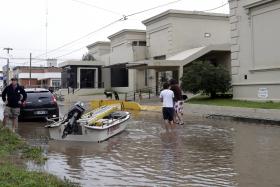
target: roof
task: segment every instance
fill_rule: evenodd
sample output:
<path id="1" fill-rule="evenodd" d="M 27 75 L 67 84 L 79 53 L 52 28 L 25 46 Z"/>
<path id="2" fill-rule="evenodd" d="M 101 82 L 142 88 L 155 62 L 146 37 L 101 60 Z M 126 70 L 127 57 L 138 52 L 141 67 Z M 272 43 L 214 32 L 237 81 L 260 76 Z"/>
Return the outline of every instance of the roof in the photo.
<path id="1" fill-rule="evenodd" d="M 193 11 L 177 10 L 171 9 L 166 11 L 152 17 L 142 21 L 142 22 L 144 25 L 148 25 L 153 22 L 156 22 L 164 17 L 172 16 L 175 17 L 186 17 L 203 19 L 214 20 L 212 19 L 225 20 L 225 21 L 229 20 L 229 14 L 213 13 L 206 12 L 200 11 Z"/>
<path id="2" fill-rule="evenodd" d="M 104 46 L 105 45 L 110 46 L 110 42 L 108 41 L 98 41 L 96 42 L 95 42 L 87 46 L 88 50 L 90 48 L 92 48 L 99 45 L 103 45 Z"/>
<path id="3" fill-rule="evenodd" d="M 25 88 L 25 91 L 28 92 L 34 92 L 32 91 L 40 92 L 44 91 L 48 92 L 50 91 L 44 88 Z"/>
<path id="4" fill-rule="evenodd" d="M 271 3 L 269 2 L 278 1 L 276 0 L 250 0 L 245 3 L 244 8 L 249 9 L 255 7 L 260 6 L 264 4 Z"/>
<path id="5" fill-rule="evenodd" d="M 130 33 L 131 34 L 146 34 L 146 30 L 131 29 L 125 29 L 121 30 L 107 37 L 111 40 L 113 38 L 118 37 L 118 36 Z"/>
<path id="6" fill-rule="evenodd" d="M 104 66 L 104 62 L 98 61 L 66 61 L 64 62 L 63 62 L 57 65 L 60 67 L 73 66 Z"/>
<path id="7" fill-rule="evenodd" d="M 187 50 L 184 51 L 176 54 L 175 55 L 168 58 L 165 60 L 183 60 L 190 56 L 191 56 L 197 53 L 203 49 L 206 48 L 205 45 L 204 47 L 200 47 Z"/>
<path id="8" fill-rule="evenodd" d="M 176 54 L 170 57 L 169 57 L 165 60 L 154 60 L 142 61 L 135 65 L 129 65 L 126 67 L 131 68 L 136 68 L 138 67 L 143 68 L 144 65 L 145 66 L 149 69 L 164 68 L 168 68 L 184 66 L 211 52 L 218 52 L 216 51 L 225 52 L 230 52 L 230 44 L 215 44 L 217 45 L 212 45 L 195 48 L 189 49 Z"/>
<path id="9" fill-rule="evenodd" d="M 31 76 L 32 79 L 36 79 L 40 80 L 47 79 L 61 79 L 61 72 L 42 72 L 40 73 L 32 73 Z M 30 73 L 24 72 L 23 73 L 19 73 L 18 75 L 18 79 L 28 79 L 30 77 Z"/>
<path id="10" fill-rule="evenodd" d="M 32 66 L 31 65 L 31 69 L 61 69 L 58 67 L 52 67 L 38 66 Z M 29 69 L 30 67 L 30 66 L 16 66 L 12 68 L 14 69 L 12 70 L 21 69 Z"/>
<path id="11" fill-rule="evenodd" d="M 210 52 L 215 51 L 222 51 L 229 52 L 231 51 L 230 44 L 212 44 L 214 45 L 210 45 L 196 48 L 189 49 L 176 54 L 172 56 L 167 58 L 166 60 L 169 61 L 180 61 L 182 60 L 186 62 L 190 62 L 197 59 L 198 58 Z"/>

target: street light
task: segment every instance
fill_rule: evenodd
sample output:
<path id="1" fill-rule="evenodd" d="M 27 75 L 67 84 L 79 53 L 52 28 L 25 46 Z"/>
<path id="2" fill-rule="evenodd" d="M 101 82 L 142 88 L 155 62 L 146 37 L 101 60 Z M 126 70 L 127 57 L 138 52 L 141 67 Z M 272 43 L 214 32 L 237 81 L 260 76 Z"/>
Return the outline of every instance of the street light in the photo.
<path id="1" fill-rule="evenodd" d="M 2 50 L 7 50 L 8 57 L 7 60 L 7 68 L 6 79 L 6 83 L 8 86 L 9 82 L 9 51 L 14 49 L 10 48 L 5 48 Z"/>

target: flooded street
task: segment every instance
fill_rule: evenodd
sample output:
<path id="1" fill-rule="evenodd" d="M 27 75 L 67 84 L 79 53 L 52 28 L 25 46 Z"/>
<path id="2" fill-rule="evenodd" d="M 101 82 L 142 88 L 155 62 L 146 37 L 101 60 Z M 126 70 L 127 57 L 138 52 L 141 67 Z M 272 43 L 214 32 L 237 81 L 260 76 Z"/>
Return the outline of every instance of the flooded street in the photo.
<path id="1" fill-rule="evenodd" d="M 210 119 L 188 116 L 185 120 L 185 125 L 179 126 L 174 130 L 167 132 L 162 126 L 161 114 L 154 112 L 140 112 L 132 114 L 132 121 L 124 132 L 111 138 L 107 141 L 100 143 L 92 143 L 57 141 L 48 141 L 48 129 L 44 128 L 45 122 L 23 122 L 19 124 L 19 134 L 25 138 L 32 144 L 41 145 L 45 149 L 48 159 L 44 166 L 39 166 L 35 169 L 43 170 L 56 175 L 63 179 L 65 177 L 79 183 L 83 186 L 195 186 L 257 186 L 261 187 L 280 186 L 280 180 L 278 172 L 280 171 L 280 127 Z M 35 167 L 30 163 L 30 169 Z"/>

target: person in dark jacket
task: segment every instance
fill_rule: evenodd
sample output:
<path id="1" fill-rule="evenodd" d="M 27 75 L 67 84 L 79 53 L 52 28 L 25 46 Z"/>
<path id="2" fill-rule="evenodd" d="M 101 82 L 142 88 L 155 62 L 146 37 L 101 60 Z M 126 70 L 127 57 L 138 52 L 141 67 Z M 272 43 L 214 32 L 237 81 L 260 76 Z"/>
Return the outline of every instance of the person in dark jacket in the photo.
<path id="1" fill-rule="evenodd" d="M 26 100 L 27 96 L 27 95 L 24 89 L 18 83 L 16 78 L 12 78 L 11 80 L 12 82 L 10 85 L 6 86 L 2 93 L 2 99 L 5 104 L 4 112 L 3 127 L 5 127 L 9 118 L 12 118 L 13 121 L 12 122 L 13 126 L 12 127 L 13 132 L 15 132 L 16 127 L 17 129 L 18 121 L 18 117 L 20 113 L 20 105 Z"/>

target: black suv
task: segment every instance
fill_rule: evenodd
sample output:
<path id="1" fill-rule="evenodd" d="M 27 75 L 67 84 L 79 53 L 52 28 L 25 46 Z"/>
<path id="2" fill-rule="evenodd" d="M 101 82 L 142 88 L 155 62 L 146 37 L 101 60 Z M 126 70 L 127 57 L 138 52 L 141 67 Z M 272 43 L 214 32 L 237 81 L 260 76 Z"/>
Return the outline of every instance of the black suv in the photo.
<path id="1" fill-rule="evenodd" d="M 20 110 L 20 114 L 19 119 L 26 119 L 43 118 L 47 118 L 45 117 L 52 118 L 58 118 L 59 116 L 59 110 L 57 102 L 54 96 L 49 90 L 41 88 L 27 88 L 29 89 L 25 89 L 27 96 L 27 100 L 21 105 Z"/>

